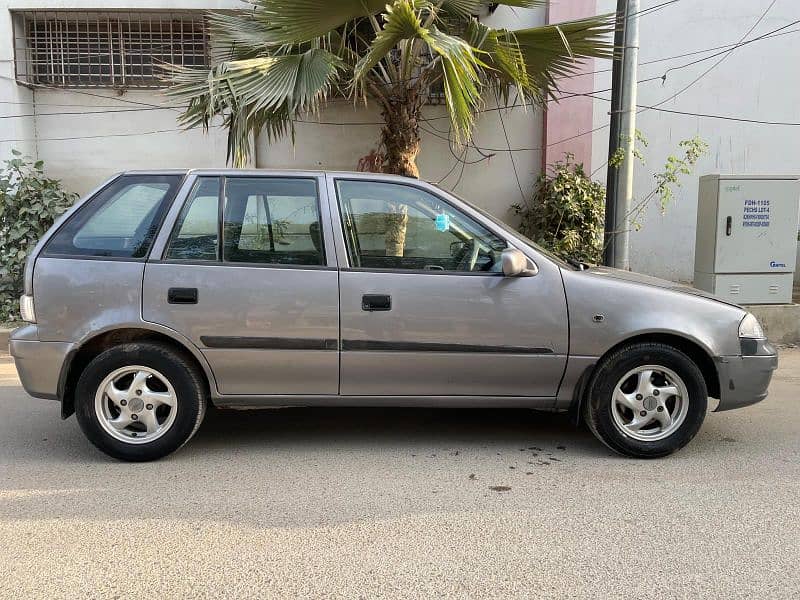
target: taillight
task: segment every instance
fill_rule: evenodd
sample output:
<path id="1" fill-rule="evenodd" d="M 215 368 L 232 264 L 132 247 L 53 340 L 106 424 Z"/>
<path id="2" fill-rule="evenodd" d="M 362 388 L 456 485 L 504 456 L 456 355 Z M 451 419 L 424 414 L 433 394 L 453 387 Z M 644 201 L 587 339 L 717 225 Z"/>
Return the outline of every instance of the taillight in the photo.
<path id="1" fill-rule="evenodd" d="M 20 299 L 20 315 L 23 320 L 30 323 L 35 323 L 36 321 L 34 307 L 34 299 L 32 295 L 23 295 Z"/>

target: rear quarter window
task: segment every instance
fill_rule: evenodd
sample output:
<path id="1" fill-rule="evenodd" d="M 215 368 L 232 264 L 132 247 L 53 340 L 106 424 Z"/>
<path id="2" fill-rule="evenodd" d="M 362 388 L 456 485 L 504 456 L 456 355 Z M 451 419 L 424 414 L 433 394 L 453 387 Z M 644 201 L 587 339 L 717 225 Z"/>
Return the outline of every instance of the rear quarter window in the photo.
<path id="1" fill-rule="evenodd" d="M 129 258 L 137 259 L 146 257 L 167 209 L 176 192 L 181 180 L 182 175 L 125 175 L 116 179 L 84 204 L 56 233 L 44 249 L 44 256 L 83 256 Z"/>

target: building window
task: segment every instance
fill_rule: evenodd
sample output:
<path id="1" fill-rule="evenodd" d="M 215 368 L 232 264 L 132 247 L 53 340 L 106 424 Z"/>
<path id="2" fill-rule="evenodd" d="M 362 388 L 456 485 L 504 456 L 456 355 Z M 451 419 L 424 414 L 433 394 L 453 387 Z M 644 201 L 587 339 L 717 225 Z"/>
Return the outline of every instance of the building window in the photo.
<path id="1" fill-rule="evenodd" d="M 22 11 L 14 13 L 16 70 L 18 82 L 25 84 L 63 87 L 145 88 L 164 87 L 158 67 L 161 62 L 196 67 L 208 66 L 209 44 L 207 27 L 202 12 L 153 12 Z"/>

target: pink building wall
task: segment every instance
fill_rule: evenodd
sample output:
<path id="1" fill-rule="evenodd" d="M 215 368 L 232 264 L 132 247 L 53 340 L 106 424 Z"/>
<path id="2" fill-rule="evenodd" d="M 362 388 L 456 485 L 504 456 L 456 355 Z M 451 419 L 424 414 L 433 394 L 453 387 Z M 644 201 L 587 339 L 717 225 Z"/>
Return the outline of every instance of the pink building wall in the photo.
<path id="1" fill-rule="evenodd" d="M 593 127 L 593 109 L 592 98 L 583 96 L 574 96 L 555 102 L 549 102 L 544 115 L 542 164 L 543 168 L 557 160 L 562 159 L 565 152 L 572 153 L 577 163 L 583 163 L 587 170 L 591 172 L 592 134 L 587 134 Z M 596 0 L 553 0 L 548 4 L 547 23 L 556 23 L 596 15 Z M 589 93 L 593 91 L 594 76 L 589 74 L 560 80 L 558 95 L 569 96 L 576 93 Z M 582 67 L 580 72 L 591 73 L 594 69 L 594 60 L 589 60 Z"/>

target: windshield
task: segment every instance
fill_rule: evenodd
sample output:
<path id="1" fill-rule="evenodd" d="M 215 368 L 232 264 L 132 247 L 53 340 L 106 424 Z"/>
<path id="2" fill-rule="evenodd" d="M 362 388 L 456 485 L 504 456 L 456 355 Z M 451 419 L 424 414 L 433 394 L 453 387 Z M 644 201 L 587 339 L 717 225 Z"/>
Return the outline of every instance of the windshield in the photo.
<path id="1" fill-rule="evenodd" d="M 510 226 L 484 209 L 467 200 L 451 191 L 440 188 L 435 184 L 431 184 L 458 199 L 462 202 L 488 219 L 504 231 L 520 239 L 539 253 L 544 255 L 551 260 L 556 263 L 559 267 L 571 270 L 580 270 L 579 268 L 568 263 L 550 251 L 542 247 L 526 236 L 514 229 Z"/>

